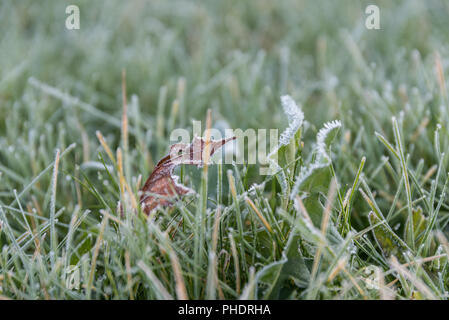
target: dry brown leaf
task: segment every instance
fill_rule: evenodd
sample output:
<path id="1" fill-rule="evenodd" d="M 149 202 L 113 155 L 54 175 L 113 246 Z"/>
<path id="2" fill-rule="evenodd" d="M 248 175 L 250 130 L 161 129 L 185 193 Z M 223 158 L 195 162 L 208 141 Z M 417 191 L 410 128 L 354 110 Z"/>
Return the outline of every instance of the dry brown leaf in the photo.
<path id="1" fill-rule="evenodd" d="M 205 164 L 203 158 L 203 152 L 206 145 L 205 139 L 201 137 L 195 137 L 191 144 L 178 143 L 171 145 L 169 154 L 160 160 L 142 188 L 141 193 L 140 201 L 142 208 L 147 215 L 159 206 L 169 206 L 173 204 L 174 198 L 193 192 L 193 190 L 177 182 L 179 177 L 173 174 L 175 167 L 181 164 L 201 166 Z M 230 141 L 235 139 L 236 137 L 219 140 L 209 140 L 210 146 L 210 157 L 225 144 Z"/>

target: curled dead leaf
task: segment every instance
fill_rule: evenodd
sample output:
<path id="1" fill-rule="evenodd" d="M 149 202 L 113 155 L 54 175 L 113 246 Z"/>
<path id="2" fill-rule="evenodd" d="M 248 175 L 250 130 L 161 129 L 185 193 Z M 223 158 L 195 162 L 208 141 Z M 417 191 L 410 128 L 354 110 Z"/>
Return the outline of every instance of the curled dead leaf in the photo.
<path id="1" fill-rule="evenodd" d="M 191 193 L 195 192 L 194 191 L 178 182 L 179 177 L 173 174 L 175 167 L 182 164 L 200 166 L 204 165 L 203 153 L 207 144 L 205 139 L 201 137 L 195 137 L 191 144 L 178 143 L 171 145 L 169 154 L 160 160 L 147 180 L 141 190 L 140 202 L 143 210 L 148 215 L 159 206 L 171 206 L 175 197 Z M 212 139 L 208 141 L 210 150 L 209 158 L 226 143 L 237 138 L 232 137 L 227 139 L 215 140 Z"/>

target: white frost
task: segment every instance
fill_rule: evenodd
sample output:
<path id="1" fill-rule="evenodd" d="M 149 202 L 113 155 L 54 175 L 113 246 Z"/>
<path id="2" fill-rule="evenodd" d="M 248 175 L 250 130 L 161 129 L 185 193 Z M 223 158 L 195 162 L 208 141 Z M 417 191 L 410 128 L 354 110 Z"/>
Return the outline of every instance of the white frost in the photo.
<path id="1" fill-rule="evenodd" d="M 290 141 L 299 129 L 303 123 L 304 119 L 304 115 L 300 108 L 297 105 L 293 99 L 289 95 L 281 96 L 281 101 L 284 112 L 287 116 L 289 125 L 284 131 L 281 135 L 279 141 L 280 145 L 288 145 Z"/>

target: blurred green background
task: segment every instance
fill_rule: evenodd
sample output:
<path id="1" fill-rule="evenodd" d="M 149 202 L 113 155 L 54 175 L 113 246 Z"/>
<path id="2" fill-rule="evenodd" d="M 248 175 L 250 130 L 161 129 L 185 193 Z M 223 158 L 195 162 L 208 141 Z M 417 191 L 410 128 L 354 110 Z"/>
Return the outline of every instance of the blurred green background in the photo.
<path id="1" fill-rule="evenodd" d="M 363 101 L 354 98 L 355 90 L 362 88 L 369 83 L 372 89 L 383 91 L 390 85 L 392 91 L 402 83 L 418 87 L 424 78 L 411 79 L 408 70 L 412 61 L 411 51 L 415 49 L 424 60 L 437 49 L 445 57 L 448 36 L 447 19 L 449 10 L 447 1 L 376 1 L 381 13 L 381 30 L 366 30 L 364 8 L 373 1 L 99 1 L 3 1 L 0 5 L 1 48 L 0 57 L 1 85 L 1 129 L 3 134 L 8 111 L 16 104 L 26 104 L 22 95 L 28 86 L 26 79 L 31 76 L 58 88 L 119 118 L 121 111 L 121 71 L 126 68 L 128 93 L 139 96 L 144 122 L 151 126 L 155 114 L 160 87 L 167 86 L 169 103 L 175 98 L 178 79 L 182 77 L 186 79 L 185 104 L 176 125 L 187 126 L 192 118 L 203 119 L 208 106 L 236 127 L 272 126 L 283 117 L 279 113 L 279 95 L 289 93 L 303 104 L 307 118 L 313 123 L 340 116 L 344 108 L 358 113 Z M 52 106 L 36 107 L 35 114 L 23 115 L 24 129 L 31 128 L 38 118 L 57 111 L 61 104 L 56 101 L 48 101 Z M 81 29 L 72 31 L 65 28 L 65 7 L 70 4 L 79 5 L 81 13 Z M 100 119 L 79 112 L 79 116 L 90 135 L 97 129 L 108 130 L 107 125 Z M 333 90 L 337 94 L 336 102 L 326 94 Z M 51 120 L 64 120 L 62 115 Z M 167 106 L 166 115 L 171 111 Z"/>

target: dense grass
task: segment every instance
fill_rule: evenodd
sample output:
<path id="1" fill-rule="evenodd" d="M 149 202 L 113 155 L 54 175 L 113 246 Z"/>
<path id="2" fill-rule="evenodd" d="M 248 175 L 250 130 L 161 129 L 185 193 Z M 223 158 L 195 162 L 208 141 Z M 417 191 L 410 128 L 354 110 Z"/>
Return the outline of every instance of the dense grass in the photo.
<path id="1" fill-rule="evenodd" d="M 381 30 L 366 30 L 364 20 L 365 1 L 127 1 L 5 1 L 0 2 L 0 173 L 0 298 L 31 299 L 135 299 L 202 298 L 363 299 L 448 299 L 449 205 L 447 198 L 448 132 L 449 110 L 446 80 L 448 73 L 449 7 L 447 1 L 375 1 L 381 9 Z M 232 128 L 285 128 L 288 122 L 281 108 L 280 95 L 290 94 L 305 113 L 305 122 L 289 146 L 279 151 L 283 169 L 275 176 L 259 176 L 258 165 L 220 165 L 197 169 L 185 167 L 181 172 L 184 182 L 198 192 L 146 218 L 136 203 L 138 190 L 157 162 L 168 150 L 170 132 L 175 128 L 192 128 L 192 119 L 205 121 L 207 109 L 211 109 L 213 126 L 226 125 Z M 65 30 L 65 6 L 73 2 L 81 7 L 81 31 Z M 326 121 L 341 120 L 341 128 L 331 131 L 321 151 L 316 135 Z M 299 185 L 300 177 L 319 160 L 322 165 Z M 123 83 L 126 87 L 127 109 L 123 106 Z"/>

